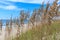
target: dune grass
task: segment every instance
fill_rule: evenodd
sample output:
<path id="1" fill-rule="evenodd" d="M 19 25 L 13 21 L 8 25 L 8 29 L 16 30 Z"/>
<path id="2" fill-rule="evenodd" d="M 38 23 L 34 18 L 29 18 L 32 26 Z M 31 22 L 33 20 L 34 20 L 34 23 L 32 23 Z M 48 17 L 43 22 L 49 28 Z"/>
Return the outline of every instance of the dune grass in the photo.
<path id="1" fill-rule="evenodd" d="M 57 40 L 56 36 L 57 38 L 57 33 L 59 33 L 60 31 L 60 21 L 55 21 L 55 22 L 50 25 L 51 26 L 46 25 L 41 27 L 42 26 L 38 26 L 32 29 L 27 31 L 26 33 L 23 33 L 18 37 L 13 40 Z"/>

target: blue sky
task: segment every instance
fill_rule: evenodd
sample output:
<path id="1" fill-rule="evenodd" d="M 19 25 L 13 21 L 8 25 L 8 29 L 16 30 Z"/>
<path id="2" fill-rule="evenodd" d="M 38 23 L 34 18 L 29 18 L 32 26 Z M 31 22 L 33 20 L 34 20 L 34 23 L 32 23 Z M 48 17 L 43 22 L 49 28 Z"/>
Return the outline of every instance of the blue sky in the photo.
<path id="1" fill-rule="evenodd" d="M 0 19 L 10 19 L 11 15 L 13 15 L 13 18 L 18 17 L 20 12 L 20 10 L 28 10 L 28 9 L 32 11 L 34 8 L 39 8 L 40 7 L 40 3 L 41 5 L 43 1 L 44 1 L 44 5 L 45 4 L 49 1 L 50 4 L 52 4 L 54 0 L 5 0 L 0 0 Z M 60 3 L 60 0 L 57 2 Z"/>

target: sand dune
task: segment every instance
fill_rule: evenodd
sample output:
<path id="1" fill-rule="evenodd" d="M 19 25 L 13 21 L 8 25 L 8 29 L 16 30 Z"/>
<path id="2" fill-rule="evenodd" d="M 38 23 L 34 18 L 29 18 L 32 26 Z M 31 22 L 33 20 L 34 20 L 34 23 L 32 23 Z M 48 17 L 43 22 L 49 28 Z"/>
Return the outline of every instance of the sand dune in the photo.
<path id="1" fill-rule="evenodd" d="M 12 30 L 9 36 L 6 30 L 5 32 L 5 25 L 2 29 L 2 32 L 0 32 L 0 40 L 5 40 L 8 36 L 10 39 L 11 40 L 13 38 L 15 38 L 17 33 L 17 26 L 16 28 L 13 24 Z M 27 24 L 24 24 L 24 27 L 20 27 L 20 35 L 22 30 L 24 31 L 22 32 L 26 32 L 28 28 Z"/>

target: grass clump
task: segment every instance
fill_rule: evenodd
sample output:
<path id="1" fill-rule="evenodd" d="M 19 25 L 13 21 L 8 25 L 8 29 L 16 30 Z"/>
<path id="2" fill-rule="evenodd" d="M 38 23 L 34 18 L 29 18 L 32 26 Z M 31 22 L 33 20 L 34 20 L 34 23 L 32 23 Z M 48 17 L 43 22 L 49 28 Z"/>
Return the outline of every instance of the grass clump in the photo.
<path id="1" fill-rule="evenodd" d="M 60 23 L 56 21 L 57 22 L 52 23 L 49 27 L 48 24 L 46 27 L 46 25 L 41 27 L 39 26 L 36 27 L 32 29 L 27 31 L 26 33 L 22 33 L 18 38 L 20 39 L 17 40 L 57 40 L 57 35 L 59 34 L 56 34 L 60 32 Z"/>

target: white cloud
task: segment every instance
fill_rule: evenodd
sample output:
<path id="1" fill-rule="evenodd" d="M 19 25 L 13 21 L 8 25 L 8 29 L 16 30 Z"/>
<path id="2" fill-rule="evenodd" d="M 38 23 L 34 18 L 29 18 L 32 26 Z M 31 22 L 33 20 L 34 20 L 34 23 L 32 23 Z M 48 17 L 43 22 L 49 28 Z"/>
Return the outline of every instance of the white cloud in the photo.
<path id="1" fill-rule="evenodd" d="M 0 4 L 1 2 L 0 7 L 1 9 L 10 10 L 18 9 L 17 6 L 13 5 L 9 2 L 4 1 L 2 0 L 3 1 L 0 0 Z M 4 4 L 4 5 L 3 6 L 3 4 Z"/>
<path id="2" fill-rule="evenodd" d="M 4 2 L 7 1 L 15 2 L 19 2 L 30 3 L 41 4 L 42 4 L 43 1 L 44 1 L 45 4 L 49 1 L 49 3 L 54 3 L 52 2 L 56 0 L 4 0 L 2 1 L 0 1 L 1 2 L 7 4 L 12 4 L 8 2 Z M 57 1 L 60 2 L 60 0 Z"/>
<path id="3" fill-rule="evenodd" d="M 6 6 L 5 9 L 12 10 L 18 8 L 16 6 L 8 5 L 10 6 Z"/>
<path id="4" fill-rule="evenodd" d="M 14 5 L 12 3 L 8 2 L 8 0 L 0 0 L 0 2 L 1 4 L 0 4 L 0 7 L 1 9 L 5 9 L 5 10 L 23 10 L 23 8 L 19 8 L 16 5 Z M 10 1 L 13 1 L 13 0 Z M 15 1 L 15 0 L 14 0 Z M 4 5 L 3 5 L 4 4 Z"/>
<path id="5" fill-rule="evenodd" d="M 7 5 L 9 6 L 0 6 L 0 8 L 8 10 L 12 10 L 17 9 L 17 7 L 12 5 Z"/>
<path id="6" fill-rule="evenodd" d="M 8 4 L 6 5 L 10 4 L 11 4 L 11 3 L 3 1 L 0 1 L 0 3 L 4 4 Z"/>
<path id="7" fill-rule="evenodd" d="M 20 9 L 21 10 L 24 8 L 19 8 L 16 6 L 8 2 L 8 1 L 15 2 L 21 2 L 30 3 L 41 4 L 42 4 L 43 1 L 45 4 L 49 1 L 49 3 L 51 3 L 55 0 L 2 0 L 4 1 L 0 0 L 0 3 L 7 4 L 9 6 L 0 5 L 0 8 L 8 10 Z M 60 1 L 60 0 L 58 1 L 59 3 Z M 6 3 L 6 1 L 7 1 L 7 2 Z"/>
<path id="8" fill-rule="evenodd" d="M 11 10 L 25 10 L 25 8 L 19 8 L 16 6 L 11 5 L 5 6 L 0 5 L 0 9 Z"/>
<path id="9" fill-rule="evenodd" d="M 19 2 L 31 3 L 35 3 L 40 4 L 44 1 L 45 4 L 49 1 L 49 3 L 51 3 L 55 0 L 7 0 L 8 1 Z M 59 1 L 60 1 L 60 0 L 59 0 Z"/>

